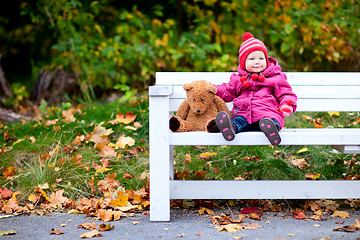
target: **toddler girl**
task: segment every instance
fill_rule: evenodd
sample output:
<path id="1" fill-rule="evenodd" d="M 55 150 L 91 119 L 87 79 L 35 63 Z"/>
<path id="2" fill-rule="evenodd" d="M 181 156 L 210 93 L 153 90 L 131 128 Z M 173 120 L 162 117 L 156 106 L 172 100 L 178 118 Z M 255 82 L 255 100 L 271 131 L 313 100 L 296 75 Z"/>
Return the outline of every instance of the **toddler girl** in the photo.
<path id="1" fill-rule="evenodd" d="M 235 134 L 246 131 L 262 131 L 268 139 L 272 145 L 278 145 L 282 141 L 278 132 L 284 125 L 284 117 L 290 116 L 295 112 L 297 105 L 297 96 L 293 93 L 286 76 L 282 71 L 276 59 L 268 57 L 266 47 L 263 42 L 253 37 L 253 34 L 247 32 L 243 36 L 243 42 L 239 50 L 239 61 L 238 72 L 231 75 L 229 83 L 224 83 L 217 87 L 217 95 L 222 98 L 225 102 L 233 102 L 233 108 L 231 112 L 232 119 L 226 112 L 219 112 L 215 121 L 217 127 L 227 141 L 231 141 L 235 138 Z"/>

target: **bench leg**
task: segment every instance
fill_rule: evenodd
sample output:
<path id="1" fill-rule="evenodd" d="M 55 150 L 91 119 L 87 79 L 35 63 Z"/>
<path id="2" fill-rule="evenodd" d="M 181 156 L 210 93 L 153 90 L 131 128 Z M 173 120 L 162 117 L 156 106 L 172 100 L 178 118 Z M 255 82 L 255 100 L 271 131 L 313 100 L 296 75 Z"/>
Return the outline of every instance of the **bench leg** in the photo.
<path id="1" fill-rule="evenodd" d="M 149 102 L 149 123 L 150 137 L 149 141 L 150 169 L 150 221 L 170 221 L 170 180 L 169 176 L 170 170 L 170 149 L 173 148 L 169 146 L 169 120 L 168 116 L 169 112 L 169 99 L 164 99 L 164 97 L 150 97 Z"/>

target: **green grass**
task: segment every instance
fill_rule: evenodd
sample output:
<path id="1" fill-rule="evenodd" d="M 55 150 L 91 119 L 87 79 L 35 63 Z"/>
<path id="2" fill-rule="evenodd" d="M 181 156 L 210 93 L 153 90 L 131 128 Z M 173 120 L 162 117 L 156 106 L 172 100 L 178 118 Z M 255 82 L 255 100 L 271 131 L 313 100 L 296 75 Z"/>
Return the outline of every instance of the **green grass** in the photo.
<path id="1" fill-rule="evenodd" d="M 59 108 L 41 107 L 41 114 L 36 117 L 41 117 L 42 121 L 36 121 L 21 123 L 3 124 L 0 128 L 0 147 L 4 147 L 9 150 L 0 156 L 0 187 L 11 188 L 15 191 L 22 191 L 20 198 L 25 198 L 33 191 L 35 186 L 46 183 L 50 186 L 50 190 L 63 189 L 68 197 L 86 197 L 93 196 L 89 182 L 93 177 L 95 184 L 95 196 L 102 196 L 97 190 L 97 182 L 104 179 L 107 174 L 117 173 L 116 179 L 127 189 L 137 190 L 145 186 L 147 179 L 140 179 L 141 174 L 148 170 L 148 102 L 145 94 L 128 103 L 97 103 L 90 105 L 84 105 L 80 113 L 74 113 L 76 121 L 72 123 L 64 123 L 61 111 L 70 107 L 65 105 Z M 94 131 L 94 127 L 103 122 L 103 127 L 115 131 L 109 137 L 112 143 L 115 143 L 120 134 L 132 137 L 135 141 L 135 146 L 115 150 L 121 157 L 108 157 L 110 164 L 108 172 L 96 172 L 93 166 L 93 162 L 101 165 L 100 160 L 104 157 L 99 154 L 100 150 L 94 148 L 94 143 L 89 142 L 79 145 L 72 143 L 77 136 L 86 135 Z M 132 112 L 137 115 L 135 122 L 140 122 L 143 127 L 134 130 L 126 129 L 126 124 L 119 124 L 111 125 L 106 122 L 116 119 L 116 114 L 121 113 L 125 114 L 127 112 Z M 4 178 L 4 171 L 11 166 L 15 166 L 16 170 L 12 179 Z M 58 145 L 60 150 L 54 153 L 50 158 L 44 159 L 44 155 L 53 150 Z M 58 119 L 57 124 L 46 126 L 46 120 Z M 123 179 L 125 172 L 136 176 L 130 179 Z M 82 157 L 79 165 L 74 158 L 79 153 Z M 10 135 L 10 139 L 4 140 L 5 131 Z M 33 144 L 29 137 L 34 137 L 37 141 Z M 137 150 L 137 156 L 131 152 Z M 16 143 L 18 139 L 23 139 L 23 141 Z M 61 127 L 55 130 L 54 127 Z M 129 126 L 133 126 L 132 122 Z"/>
<path id="2" fill-rule="evenodd" d="M 343 179 L 347 177 L 355 176 L 359 177 L 360 173 L 360 165 L 359 156 L 354 154 L 345 154 L 334 151 L 330 146 L 307 146 L 308 151 L 304 152 L 298 152 L 306 146 L 278 146 L 275 148 L 268 146 L 215 146 L 187 147 L 179 146 L 175 148 L 175 158 L 176 160 L 175 169 L 181 173 L 185 171 L 190 172 L 184 177 L 182 173 L 180 177 L 184 179 L 194 179 L 196 172 L 201 170 L 206 172 L 206 179 L 218 179 L 231 180 L 240 176 L 247 179 L 298 180 L 306 179 L 305 175 L 309 173 L 318 174 L 318 180 L 326 180 Z M 331 115 L 325 111 L 324 113 L 296 113 L 292 116 L 286 119 L 285 126 L 289 128 L 303 127 L 310 128 L 314 128 L 313 121 L 307 120 L 303 115 L 315 119 L 319 119 L 323 127 L 359 127 L 359 124 L 353 124 L 359 116 L 359 113 L 340 113 L 340 116 Z M 303 157 L 310 166 L 304 169 L 300 169 L 292 164 L 291 159 L 303 159 Z M 206 152 L 217 153 L 217 154 L 206 160 L 199 159 L 199 155 Z M 191 163 L 186 164 L 185 159 L 186 153 L 191 155 Z M 344 164 L 351 159 L 354 159 L 355 164 L 349 165 Z"/>
<path id="3" fill-rule="evenodd" d="M 97 103 L 90 105 L 85 104 L 80 113 L 75 114 L 76 122 L 65 124 L 60 112 L 71 107 L 64 103 L 62 107 L 52 108 L 42 105 L 38 116 L 43 120 L 21 123 L 3 124 L 0 128 L 0 147 L 4 147 L 10 150 L 0 155 L 0 187 L 7 187 L 22 193 L 18 199 L 25 198 L 33 191 L 35 186 L 47 183 L 52 191 L 64 188 L 66 196 L 71 198 L 78 197 L 102 196 L 97 190 L 97 182 L 105 178 L 107 174 L 117 173 L 116 179 L 127 189 L 137 190 L 145 186 L 147 179 L 140 178 L 141 174 L 145 174 L 148 170 L 148 102 L 145 94 L 128 103 Z M 268 146 L 176 146 L 175 151 L 175 168 L 176 176 L 181 179 L 218 179 L 231 180 L 240 176 L 247 179 L 271 179 L 275 180 L 292 179 L 306 179 L 305 174 L 309 173 L 318 174 L 318 180 L 342 179 L 360 175 L 359 155 L 339 153 L 326 146 L 308 146 L 308 151 L 298 153 L 305 146 L 280 146 L 276 148 Z M 99 164 L 102 157 L 92 142 L 77 145 L 73 143 L 76 136 L 85 135 L 94 131 L 94 127 L 102 122 L 105 128 L 115 130 L 109 137 L 113 144 L 120 134 L 135 138 L 135 146 L 115 150 L 121 157 L 109 158 L 110 165 L 107 173 L 96 172 L 93 166 L 93 162 Z M 310 119 L 320 119 L 323 127 L 359 127 L 359 124 L 354 124 L 360 113 L 342 113 L 338 116 L 332 116 L 326 113 L 305 113 Z M 132 112 L 137 115 L 136 121 L 140 122 L 143 126 L 135 131 L 125 128 L 126 124 L 107 124 L 107 122 L 114 119 L 119 112 Z M 298 113 L 286 119 L 286 127 L 301 127 L 314 128 L 313 121 L 306 120 L 303 113 Z M 300 169 L 292 164 L 291 159 L 303 159 L 311 166 L 304 169 Z M 3 174 L 6 169 L 11 166 L 15 166 L 16 170 L 12 179 L 6 179 Z M 40 159 L 57 146 L 61 149 L 49 158 Z M 216 154 L 207 159 L 200 159 L 200 155 L 207 152 Z M 93 177 L 95 184 L 95 194 L 91 193 L 89 182 Z M 46 126 L 46 120 L 59 119 L 56 125 Z M 77 163 L 74 157 L 78 154 L 82 154 L 81 164 Z M 123 178 L 125 172 L 136 176 L 130 179 Z M 186 154 L 190 154 L 192 161 L 186 161 Z M 10 139 L 4 139 L 5 131 L 10 135 Z M 34 144 L 30 139 L 31 135 L 37 140 Z M 352 164 L 345 163 L 352 159 Z M 61 127 L 55 131 L 54 126 Z M 25 139 L 17 143 L 18 139 Z M 137 150 L 137 155 L 132 154 Z"/>

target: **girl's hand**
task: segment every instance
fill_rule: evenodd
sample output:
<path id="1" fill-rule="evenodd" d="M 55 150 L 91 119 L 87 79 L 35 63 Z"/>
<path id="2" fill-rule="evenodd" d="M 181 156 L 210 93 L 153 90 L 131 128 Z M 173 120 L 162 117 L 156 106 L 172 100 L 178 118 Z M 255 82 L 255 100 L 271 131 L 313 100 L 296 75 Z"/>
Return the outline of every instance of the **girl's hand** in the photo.
<path id="1" fill-rule="evenodd" d="M 284 103 L 280 106 L 278 110 L 281 112 L 284 117 L 287 117 L 293 114 L 294 110 L 292 106 L 293 101 L 292 100 L 288 100 L 288 101 Z"/>

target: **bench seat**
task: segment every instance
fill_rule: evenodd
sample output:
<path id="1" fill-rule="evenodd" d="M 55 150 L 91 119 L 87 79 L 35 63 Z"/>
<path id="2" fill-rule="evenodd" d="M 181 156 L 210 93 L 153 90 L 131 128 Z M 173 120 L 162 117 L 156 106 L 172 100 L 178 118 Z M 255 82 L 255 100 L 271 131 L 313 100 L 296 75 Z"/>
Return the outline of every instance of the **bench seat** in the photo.
<path id="1" fill-rule="evenodd" d="M 282 140 L 280 145 L 316 145 L 345 146 L 352 147 L 355 151 L 357 148 L 357 152 L 346 152 L 349 153 L 358 153 L 360 150 L 359 142 L 360 128 L 311 128 L 305 129 L 297 128 L 287 129 L 285 128 L 280 131 L 281 138 Z M 195 132 L 169 133 L 169 144 L 174 146 L 181 145 L 269 145 L 269 141 L 262 132 L 246 132 L 238 133 L 233 141 L 227 141 L 222 137 L 221 133 L 208 133 L 201 131 L 197 131 Z"/>

